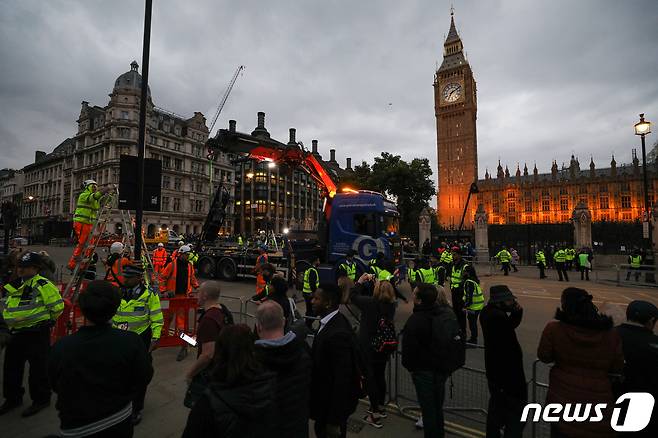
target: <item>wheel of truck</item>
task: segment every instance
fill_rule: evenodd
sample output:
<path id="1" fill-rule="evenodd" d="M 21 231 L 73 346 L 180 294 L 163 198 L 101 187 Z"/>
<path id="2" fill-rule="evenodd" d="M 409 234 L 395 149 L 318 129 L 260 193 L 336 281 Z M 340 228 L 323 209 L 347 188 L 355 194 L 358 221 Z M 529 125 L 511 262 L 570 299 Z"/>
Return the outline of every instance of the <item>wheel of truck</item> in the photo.
<path id="1" fill-rule="evenodd" d="M 201 257 L 197 263 L 197 270 L 199 277 L 206 278 L 216 278 L 216 268 L 214 259 L 210 257 Z"/>
<path id="2" fill-rule="evenodd" d="M 234 260 L 227 258 L 223 258 L 219 263 L 219 267 L 218 271 L 219 273 L 219 277 L 224 280 L 231 281 L 235 280 L 237 277 L 237 266 Z"/>
<path id="3" fill-rule="evenodd" d="M 301 260 L 296 262 L 295 266 L 296 268 L 296 274 L 297 276 L 295 284 L 298 291 L 303 291 L 304 279 L 304 272 L 313 265 L 305 260 Z"/>

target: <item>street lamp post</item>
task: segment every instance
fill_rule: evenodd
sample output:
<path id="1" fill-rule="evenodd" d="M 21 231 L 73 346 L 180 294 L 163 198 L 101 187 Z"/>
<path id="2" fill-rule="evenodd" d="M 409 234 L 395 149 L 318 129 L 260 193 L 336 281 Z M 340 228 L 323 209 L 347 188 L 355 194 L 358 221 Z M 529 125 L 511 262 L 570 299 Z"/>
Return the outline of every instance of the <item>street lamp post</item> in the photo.
<path id="1" fill-rule="evenodd" d="M 641 136 L 642 152 L 643 179 L 644 199 L 643 226 L 644 228 L 642 233 L 648 237 L 647 246 L 647 252 L 646 257 L 648 264 L 654 265 L 653 254 L 652 229 L 650 222 L 650 216 L 651 212 L 649 202 L 648 181 L 646 155 L 645 136 L 651 132 L 651 122 L 644 120 L 644 112 L 638 116 L 640 116 L 640 121 L 634 125 L 635 135 Z M 651 277 L 653 277 L 653 273 L 651 273 Z M 650 281 L 648 277 L 646 281 Z"/>

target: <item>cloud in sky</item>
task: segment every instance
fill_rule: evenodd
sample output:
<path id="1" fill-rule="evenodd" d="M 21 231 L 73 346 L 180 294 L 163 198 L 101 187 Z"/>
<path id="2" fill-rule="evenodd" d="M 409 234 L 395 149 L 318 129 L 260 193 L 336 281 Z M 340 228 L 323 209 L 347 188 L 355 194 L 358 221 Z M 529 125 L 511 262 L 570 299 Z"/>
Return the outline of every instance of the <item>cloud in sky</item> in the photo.
<path id="1" fill-rule="evenodd" d="M 227 84 L 239 64 L 246 66 L 217 124 L 225 126 L 230 118 L 238 120 L 238 130 L 251 131 L 256 123 L 256 111 L 267 112 L 266 126 L 275 138 L 286 140 L 288 127 L 297 127 L 297 137 L 307 144 L 316 138 L 325 157 L 333 146 L 342 165 L 349 156 L 355 164 L 388 150 L 405 158 L 428 157 L 436 170 L 436 137 L 432 82 L 450 20 L 450 2 L 423 0 L 310 1 L 202 0 L 191 2 L 160 0 L 154 2 L 151 54 L 150 85 L 155 104 L 188 117 L 200 110 L 210 119 Z M 455 20 L 478 85 L 478 150 L 480 176 L 496 167 L 498 158 L 514 172 L 517 162 L 548 172 L 552 159 L 566 163 L 573 152 L 584 162 L 592 155 L 598 166 L 607 166 L 613 151 L 620 162 L 630 162 L 631 149 L 640 145 L 631 130 L 641 111 L 658 123 L 658 3 L 653 0 L 618 1 L 612 0 L 486 0 L 455 1 Z M 135 0 L 95 1 L 0 1 L 0 151 L 3 156 L 1 167 L 21 167 L 33 161 L 35 149 L 51 150 L 65 138 L 74 135 L 82 99 L 104 107 L 116 77 L 128 70 L 131 60 L 141 61 L 143 2 Z"/>

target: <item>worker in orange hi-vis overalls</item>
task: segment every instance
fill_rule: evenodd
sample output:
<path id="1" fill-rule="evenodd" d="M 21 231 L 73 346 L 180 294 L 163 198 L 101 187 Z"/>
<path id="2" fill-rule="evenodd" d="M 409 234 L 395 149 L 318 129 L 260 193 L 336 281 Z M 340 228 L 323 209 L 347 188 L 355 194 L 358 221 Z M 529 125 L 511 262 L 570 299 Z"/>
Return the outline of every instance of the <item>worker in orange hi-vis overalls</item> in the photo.
<path id="1" fill-rule="evenodd" d="M 168 255 L 167 251 L 164 247 L 164 243 L 158 243 L 157 248 L 153 251 L 152 258 L 153 266 L 155 272 L 159 274 L 162 270 L 167 260 Z"/>
<path id="2" fill-rule="evenodd" d="M 268 259 L 267 248 L 264 246 L 259 246 L 259 253 L 254 270 L 257 276 L 256 281 L 256 295 L 261 295 L 266 285 L 266 281 L 263 275 L 262 271 L 264 266 L 268 263 Z"/>
<path id="3" fill-rule="evenodd" d="M 76 240 L 76 245 L 67 266 L 70 270 L 74 270 L 76 265 L 81 259 L 83 249 L 91 233 L 93 226 L 97 219 L 98 210 L 100 209 L 100 201 L 104 194 L 108 192 L 109 188 L 98 191 L 96 181 L 89 179 L 84 182 L 84 189 L 78 197 L 77 203 L 73 219 L 73 229 Z M 87 255 L 91 255 L 90 249 Z"/>
<path id="4" fill-rule="evenodd" d="M 124 267 L 132 263 L 130 259 L 124 254 L 125 250 L 124 244 L 120 242 L 114 242 L 110 247 L 110 254 L 105 262 L 106 266 L 106 272 L 104 280 L 108 281 L 118 287 L 123 287 L 123 280 L 124 282 L 123 271 Z"/>
<path id="5" fill-rule="evenodd" d="M 192 291 L 199 287 L 195 274 L 193 265 L 188 260 L 188 255 L 191 251 L 190 246 L 184 245 L 178 249 L 177 259 L 172 261 L 164 267 L 160 274 L 160 289 L 167 297 L 171 298 L 175 296 L 192 296 Z M 185 315 L 178 313 L 176 315 L 176 329 L 180 332 L 187 332 L 190 327 L 185 327 Z M 187 355 L 187 346 L 183 345 L 177 356 L 176 361 L 182 361 Z"/>

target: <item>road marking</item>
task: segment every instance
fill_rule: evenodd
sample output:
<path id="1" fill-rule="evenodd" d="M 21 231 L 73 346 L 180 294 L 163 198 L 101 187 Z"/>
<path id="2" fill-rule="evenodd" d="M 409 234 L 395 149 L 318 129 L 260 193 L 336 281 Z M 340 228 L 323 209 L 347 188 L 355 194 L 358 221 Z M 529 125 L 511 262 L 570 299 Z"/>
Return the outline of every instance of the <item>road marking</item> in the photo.
<path id="1" fill-rule="evenodd" d="M 626 299 L 630 302 L 634 300 L 630 298 L 625 295 L 621 294 L 618 294 L 622 297 Z"/>
<path id="2" fill-rule="evenodd" d="M 460 424 L 452 422 L 446 421 L 445 424 L 449 427 L 456 428 L 455 432 L 459 432 L 462 433 L 466 432 L 467 434 L 461 436 L 476 437 L 483 437 L 486 435 L 482 431 L 464 426 Z"/>
<path id="3" fill-rule="evenodd" d="M 643 293 L 641 293 L 641 292 L 637 294 L 641 295 L 642 295 L 642 296 L 647 298 L 653 302 L 656 300 L 656 297 L 653 297 L 647 294 Z"/>
<path id="4" fill-rule="evenodd" d="M 562 299 L 559 297 L 546 296 L 536 295 L 523 294 L 524 297 L 538 299 L 543 299 L 559 301 Z M 608 300 L 593 300 L 594 303 L 606 304 L 610 304 L 626 306 L 629 304 L 625 302 L 624 303 L 607 301 Z"/>

